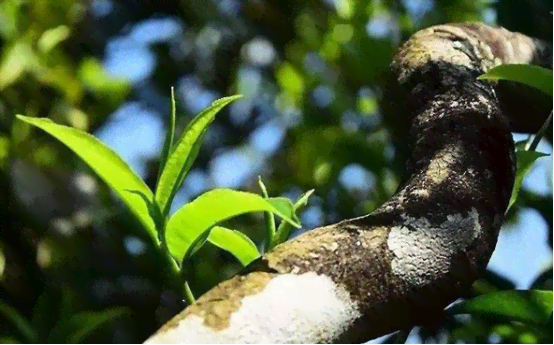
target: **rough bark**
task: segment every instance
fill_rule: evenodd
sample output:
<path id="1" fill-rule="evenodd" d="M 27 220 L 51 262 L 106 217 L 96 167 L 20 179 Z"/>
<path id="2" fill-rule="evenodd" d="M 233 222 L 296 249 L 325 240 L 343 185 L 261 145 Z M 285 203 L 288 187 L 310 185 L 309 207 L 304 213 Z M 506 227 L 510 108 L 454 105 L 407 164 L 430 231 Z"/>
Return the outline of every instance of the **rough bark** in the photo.
<path id="1" fill-rule="evenodd" d="M 165 325 L 146 342 L 152 343 L 178 342 L 189 343 L 292 343 L 361 342 L 398 330 L 419 324 L 465 293 L 486 266 L 494 248 L 513 185 L 516 163 L 507 114 L 502 112 L 494 83 L 476 80 L 477 76 L 502 63 L 535 63 L 550 59 L 548 49 L 540 42 L 518 34 L 476 23 L 435 26 L 418 32 L 401 46 L 391 65 L 399 90 L 405 90 L 398 116 L 406 116 L 410 124 L 407 140 L 411 155 L 406 164 L 409 177 L 390 200 L 368 215 L 315 229 L 277 247 L 233 278 L 215 287 Z"/>

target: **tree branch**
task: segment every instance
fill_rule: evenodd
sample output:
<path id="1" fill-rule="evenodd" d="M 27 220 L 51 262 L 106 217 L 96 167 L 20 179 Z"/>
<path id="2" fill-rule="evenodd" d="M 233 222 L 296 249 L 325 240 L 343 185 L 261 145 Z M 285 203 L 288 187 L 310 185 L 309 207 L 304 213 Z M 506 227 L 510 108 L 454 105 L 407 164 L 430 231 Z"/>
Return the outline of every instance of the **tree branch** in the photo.
<path id="1" fill-rule="evenodd" d="M 403 90 L 403 98 L 397 107 L 410 123 L 407 138 L 411 156 L 407 162 L 409 177 L 390 200 L 366 216 L 315 229 L 277 247 L 233 278 L 219 284 L 161 328 L 146 342 L 225 343 L 260 343 L 362 342 L 398 330 L 422 323 L 464 294 L 485 267 L 494 249 L 514 180 L 515 166 L 514 148 L 506 113 L 502 113 L 493 82 L 475 80 L 477 76 L 500 63 L 534 63 L 543 61 L 550 54 L 542 43 L 522 35 L 476 23 L 435 26 L 418 32 L 402 45 L 390 66 L 399 90 Z"/>

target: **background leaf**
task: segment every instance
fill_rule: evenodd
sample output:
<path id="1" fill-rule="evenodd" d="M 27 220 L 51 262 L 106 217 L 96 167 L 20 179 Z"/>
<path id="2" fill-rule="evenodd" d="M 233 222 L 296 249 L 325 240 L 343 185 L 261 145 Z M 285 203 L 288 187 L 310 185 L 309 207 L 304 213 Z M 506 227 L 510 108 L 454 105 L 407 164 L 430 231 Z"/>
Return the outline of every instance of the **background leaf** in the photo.
<path id="1" fill-rule="evenodd" d="M 0 62 L 0 90 L 17 81 L 29 66 L 30 62 L 33 58 L 33 53 L 31 47 L 26 42 L 18 42 L 8 49 L 4 50 L 3 56 Z"/>
<path id="2" fill-rule="evenodd" d="M 153 203 L 153 197 L 152 193 L 148 187 L 116 153 L 90 134 L 68 127 L 56 124 L 47 119 L 30 118 L 17 114 L 17 118 L 23 121 L 41 129 L 48 133 L 60 141 L 74 152 L 89 165 L 92 170 L 97 173 L 102 180 L 112 188 L 130 210 L 144 226 L 156 242 L 157 240 L 157 233 L 155 228 L 154 221 L 149 214 L 149 203 Z"/>
<path id="3" fill-rule="evenodd" d="M 513 205 L 516 202 L 521 186 L 526 174 L 530 171 L 534 163 L 537 159 L 541 157 L 547 156 L 549 155 L 544 153 L 533 151 L 516 150 L 517 166 L 517 170 L 513 188 L 511 196 L 508 207 L 506 213 Z"/>
<path id="4" fill-rule="evenodd" d="M 491 69 L 484 74 L 478 77 L 478 79 L 498 80 L 499 79 L 508 80 L 522 83 L 536 88 L 547 94 L 552 95 L 553 75 L 551 70 L 537 66 L 517 64 L 506 64 L 504 65 L 500 65 Z"/>
<path id="5" fill-rule="evenodd" d="M 493 328 L 493 332 L 499 335 L 506 340 L 504 343 L 512 343 L 535 344 L 539 343 L 548 344 L 553 342 L 551 341 L 552 335 L 552 326 L 550 325 L 543 327 L 533 327 L 526 324 L 513 322 L 509 323 L 504 323 L 496 324 Z"/>
<path id="6" fill-rule="evenodd" d="M 38 41 L 38 47 L 42 52 L 46 53 L 56 46 L 56 45 L 65 40 L 70 36 L 70 28 L 65 25 L 61 25 L 54 28 L 49 29 L 43 32 L 41 36 Z"/>
<path id="7" fill-rule="evenodd" d="M 30 322 L 37 333 L 40 339 L 46 339 L 51 329 L 55 326 L 56 322 L 60 317 L 59 312 L 59 296 L 58 296 L 50 291 L 44 291 L 38 298 L 33 308 Z"/>
<path id="8" fill-rule="evenodd" d="M 60 321 L 52 331 L 48 339 L 49 342 L 77 343 L 81 342 L 87 337 L 111 321 L 122 316 L 129 314 L 129 310 L 127 308 L 119 307 L 98 311 L 85 311 L 75 314 L 71 318 Z"/>
<path id="9" fill-rule="evenodd" d="M 227 189 L 216 189 L 205 193 L 181 208 L 169 219 L 166 230 L 166 239 L 170 253 L 180 262 L 196 239 L 217 223 L 244 213 L 266 211 L 274 213 L 295 226 L 300 227 L 294 214 L 292 202 L 285 198 L 271 198 L 267 199 L 255 194 Z"/>
<path id="10" fill-rule="evenodd" d="M 210 124 L 221 109 L 231 102 L 241 97 L 241 95 L 226 97 L 213 102 L 211 106 L 207 108 L 194 118 L 188 125 L 170 153 L 156 188 L 155 198 L 164 216 L 168 214 L 171 203 L 175 194 L 180 187 L 187 173 L 195 160 L 202 141 L 202 139 Z"/>
<path id="11" fill-rule="evenodd" d="M 448 309 L 448 313 L 452 315 L 459 314 L 464 314 L 494 316 L 500 317 L 537 324 L 543 324 L 549 321 L 553 305 L 553 295 L 552 291 L 535 290 L 508 290 L 479 296 L 455 305 Z"/>
<path id="12" fill-rule="evenodd" d="M 268 249 L 270 249 L 281 243 L 285 242 L 289 237 L 291 229 L 291 224 L 287 222 L 281 222 L 270 245 Z M 295 215 L 303 209 L 307 204 L 309 198 L 315 190 L 313 189 L 308 191 L 301 195 L 295 203 L 293 207 L 293 211 Z"/>
<path id="13" fill-rule="evenodd" d="M 231 253 L 240 261 L 244 267 L 254 260 L 260 257 L 260 253 L 255 245 L 249 237 L 239 231 L 226 228 L 219 226 L 215 226 L 210 232 L 208 239 L 208 241 L 218 247 Z"/>
<path id="14" fill-rule="evenodd" d="M 9 322 L 10 325 L 19 332 L 19 333 L 27 342 L 32 343 L 38 342 L 39 340 L 32 326 L 24 316 L 20 314 L 17 310 L 10 306 L 0 301 L 0 316 Z"/>
<path id="15" fill-rule="evenodd" d="M 8 138 L 3 136 L 0 136 L 0 169 L 4 167 L 8 160 L 10 152 L 10 142 Z"/>

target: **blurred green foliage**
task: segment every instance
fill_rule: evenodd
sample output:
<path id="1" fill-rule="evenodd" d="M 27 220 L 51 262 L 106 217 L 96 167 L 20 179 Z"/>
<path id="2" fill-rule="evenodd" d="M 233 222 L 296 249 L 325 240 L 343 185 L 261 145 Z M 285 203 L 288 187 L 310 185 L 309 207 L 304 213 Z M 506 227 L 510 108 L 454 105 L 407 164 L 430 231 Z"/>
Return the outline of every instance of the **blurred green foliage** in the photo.
<path id="1" fill-rule="evenodd" d="M 204 143 L 175 201 L 189 201 L 209 188 L 230 187 L 260 194 L 255 175 L 261 175 L 271 197 L 285 196 L 296 201 L 303 192 L 316 188 L 300 218 L 307 228 L 365 214 L 389 198 L 401 179 L 405 155 L 394 128 L 405 120 L 390 111 L 383 102 L 389 64 L 398 44 L 417 30 L 434 24 L 470 20 L 484 21 L 548 40 L 552 40 L 552 1 L 383 0 L 258 1 L 248 0 L 127 1 L 55 1 L 5 0 L 0 3 L 0 334 L 2 341 L 140 342 L 185 306 L 179 285 L 168 278 L 166 261 L 135 217 L 111 194 L 110 189 L 65 147 L 46 134 L 15 120 L 16 113 L 50 120 L 95 134 L 115 124 L 127 126 L 122 133 L 137 133 L 132 146 L 163 139 L 143 137 L 144 108 L 154 113 L 157 120 L 170 128 L 170 86 L 176 86 L 177 108 L 174 131 L 179 136 L 192 117 L 218 97 L 239 93 L 245 96 L 220 114 L 205 134 Z M 426 342 L 552 342 L 525 324 L 477 315 L 469 317 L 451 316 L 442 325 L 427 325 L 412 332 Z M 243 267 L 236 258 L 209 242 L 190 259 L 190 287 L 197 296 Z M 523 207 L 535 209 L 548 225 L 548 245 L 552 248 L 552 190 L 545 194 L 524 187 L 507 217 L 514 223 Z M 267 236 L 263 214 L 249 214 L 226 221 L 221 226 L 242 231 L 259 246 Z M 515 288 L 515 283 L 489 270 L 486 277 L 474 284 L 473 296 Z M 137 159 L 145 168 L 142 177 L 153 191 L 159 176 L 159 157 L 145 156 Z M 537 273 L 532 289 L 552 291 L 552 262 L 542 267 L 529 267 Z M 131 124 L 118 114 L 130 104 L 139 104 L 140 113 L 131 115 Z M 224 179 L 242 166 L 249 166 L 238 179 Z M 92 325 L 96 319 L 98 327 L 88 329 L 82 324 Z M 153 30 L 153 21 L 165 23 Z"/>

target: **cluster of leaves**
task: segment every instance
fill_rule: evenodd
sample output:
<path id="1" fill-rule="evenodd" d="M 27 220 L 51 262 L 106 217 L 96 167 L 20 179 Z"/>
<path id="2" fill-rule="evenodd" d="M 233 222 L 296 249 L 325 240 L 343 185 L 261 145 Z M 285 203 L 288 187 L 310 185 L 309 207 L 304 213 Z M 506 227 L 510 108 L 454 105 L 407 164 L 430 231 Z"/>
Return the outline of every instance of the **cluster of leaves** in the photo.
<path id="1" fill-rule="evenodd" d="M 245 266 L 260 256 L 257 246 L 241 232 L 217 225 L 228 219 L 249 212 L 264 211 L 268 220 L 268 228 L 266 240 L 267 247 L 271 248 L 287 239 L 292 226 L 299 228 L 300 224 L 296 212 L 305 205 L 309 196 L 313 191 L 306 193 L 294 204 L 288 199 L 281 197 L 270 198 L 260 178 L 263 196 L 251 193 L 226 189 L 215 189 L 207 192 L 182 207 L 170 216 L 170 207 L 174 197 L 181 186 L 198 153 L 202 139 L 208 127 L 220 110 L 228 104 L 242 96 L 233 96 L 219 99 L 195 117 L 188 125 L 174 145 L 174 136 L 176 105 L 172 90 L 172 107 L 170 123 L 163 149 L 155 194 L 148 187 L 116 153 L 92 136 L 80 130 L 56 124 L 49 119 L 40 119 L 17 115 L 18 119 L 43 130 L 64 144 L 88 164 L 93 171 L 113 190 L 148 232 L 155 244 L 167 259 L 175 274 L 175 279 L 186 278 L 187 264 L 191 257 L 207 241 L 231 253 Z M 194 303 L 194 297 L 185 279 L 183 283 L 183 293 L 188 303 Z M 275 232 L 275 214 L 284 220 Z"/>

